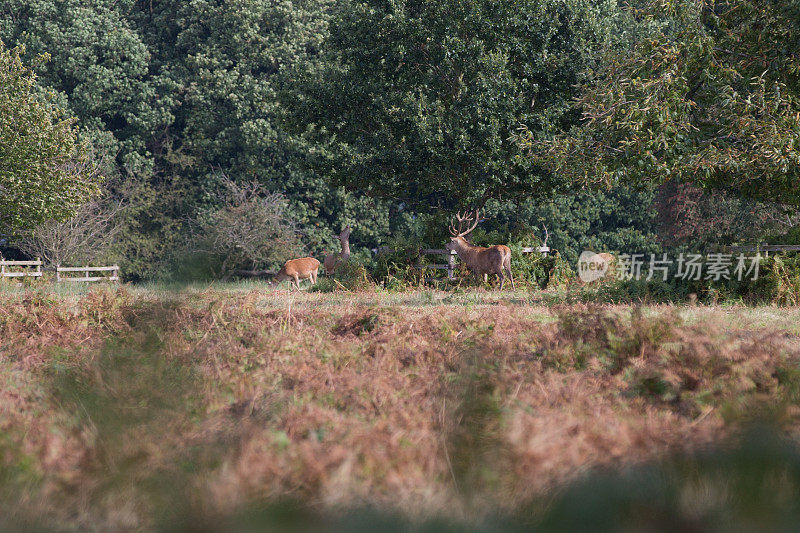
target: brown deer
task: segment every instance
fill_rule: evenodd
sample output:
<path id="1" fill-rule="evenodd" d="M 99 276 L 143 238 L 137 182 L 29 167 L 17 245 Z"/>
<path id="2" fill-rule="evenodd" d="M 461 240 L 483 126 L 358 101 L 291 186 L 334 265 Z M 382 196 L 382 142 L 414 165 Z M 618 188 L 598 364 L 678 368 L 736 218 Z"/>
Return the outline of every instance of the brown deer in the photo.
<path id="1" fill-rule="evenodd" d="M 349 238 L 351 231 L 349 224 L 342 231 L 337 238 L 339 239 L 342 250 L 339 254 L 329 254 L 324 257 L 324 266 L 326 275 L 330 276 L 334 274 L 335 270 L 339 264 L 348 261 L 350 255 Z"/>
<path id="2" fill-rule="evenodd" d="M 449 250 L 455 250 L 460 259 L 466 264 L 469 269 L 479 276 L 483 275 L 486 280 L 489 274 L 496 274 L 500 279 L 500 290 L 502 290 L 505 278 L 503 272 L 504 268 L 511 280 L 513 290 L 515 286 L 511 268 L 511 249 L 504 245 L 495 245 L 487 248 L 473 245 L 467 241 L 464 237 L 476 228 L 480 221 L 479 210 L 475 210 L 474 224 L 465 231 L 462 231 L 462 224 L 473 220 L 471 216 L 459 214 L 455 215 L 458 222 L 458 230 L 454 225 L 450 225 L 451 241 L 444 246 Z"/>
<path id="3" fill-rule="evenodd" d="M 319 260 L 310 257 L 288 260 L 274 277 L 270 285 L 274 286 L 283 281 L 290 280 L 290 287 L 293 286 L 300 291 L 299 282 L 302 279 L 310 279 L 312 285 L 316 283 L 320 264 Z"/>

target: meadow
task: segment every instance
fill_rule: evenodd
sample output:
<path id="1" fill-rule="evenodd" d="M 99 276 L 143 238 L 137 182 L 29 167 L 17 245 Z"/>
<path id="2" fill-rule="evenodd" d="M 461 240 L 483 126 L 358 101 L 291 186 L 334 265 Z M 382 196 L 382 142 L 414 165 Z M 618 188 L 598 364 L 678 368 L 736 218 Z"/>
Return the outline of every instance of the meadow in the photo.
<path id="1" fill-rule="evenodd" d="M 800 456 L 795 450 L 800 398 L 800 309 L 768 306 L 612 305 L 569 303 L 553 292 L 441 291 L 287 292 L 250 282 L 172 287 L 155 285 L 87 288 L 4 288 L 0 301 L 0 528 L 88 529 L 247 530 L 262 528 L 361 531 L 380 525 L 402 530 L 424 527 L 466 530 L 585 527 L 608 530 L 631 527 L 724 529 L 730 525 L 758 527 L 788 525 L 799 516 Z"/>

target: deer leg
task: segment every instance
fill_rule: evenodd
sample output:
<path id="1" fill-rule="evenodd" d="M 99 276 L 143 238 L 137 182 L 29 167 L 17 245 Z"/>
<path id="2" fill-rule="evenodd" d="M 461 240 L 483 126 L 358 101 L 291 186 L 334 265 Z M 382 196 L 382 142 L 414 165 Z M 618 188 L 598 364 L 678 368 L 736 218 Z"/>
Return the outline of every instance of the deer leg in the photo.
<path id="1" fill-rule="evenodd" d="M 488 273 L 484 273 L 483 275 L 483 279 L 484 283 L 488 283 Z"/>
<path id="2" fill-rule="evenodd" d="M 507 272 L 512 284 L 512 289 L 515 290 L 515 285 L 511 269 L 510 261 L 510 257 L 507 257 L 504 263 L 504 267 Z"/>
<path id="3" fill-rule="evenodd" d="M 501 291 L 503 290 L 504 282 L 505 278 L 501 268 L 501 270 L 498 271 L 497 274 L 500 280 L 500 285 L 499 290 Z"/>
<path id="4" fill-rule="evenodd" d="M 298 275 L 294 274 L 293 279 L 296 290 L 300 291 L 299 282 L 300 281 Z"/>
<path id="5" fill-rule="evenodd" d="M 316 283 L 317 281 L 318 272 L 319 271 L 315 270 L 311 272 L 311 283 L 312 285 Z"/>

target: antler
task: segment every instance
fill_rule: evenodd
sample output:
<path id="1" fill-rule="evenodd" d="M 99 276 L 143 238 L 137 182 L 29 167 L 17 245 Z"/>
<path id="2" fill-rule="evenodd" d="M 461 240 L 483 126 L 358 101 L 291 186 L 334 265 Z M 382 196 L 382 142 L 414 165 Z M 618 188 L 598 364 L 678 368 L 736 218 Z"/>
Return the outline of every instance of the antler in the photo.
<path id="1" fill-rule="evenodd" d="M 463 215 L 459 212 L 455 215 L 458 222 L 458 229 L 456 229 L 454 225 L 451 224 L 450 229 L 451 235 L 454 237 L 462 237 L 468 234 L 476 228 L 479 222 L 481 222 L 478 209 L 475 209 L 475 215 L 474 222 L 470 228 L 465 231 L 461 231 L 462 225 L 465 221 L 468 223 L 473 220 L 472 216 L 467 213 Z"/>
<path id="2" fill-rule="evenodd" d="M 449 228 L 451 235 L 454 237 L 458 236 L 462 226 L 462 224 L 465 219 L 466 215 L 462 216 L 459 211 L 455 216 L 458 222 L 458 228 L 456 229 L 455 225 L 451 224 Z"/>

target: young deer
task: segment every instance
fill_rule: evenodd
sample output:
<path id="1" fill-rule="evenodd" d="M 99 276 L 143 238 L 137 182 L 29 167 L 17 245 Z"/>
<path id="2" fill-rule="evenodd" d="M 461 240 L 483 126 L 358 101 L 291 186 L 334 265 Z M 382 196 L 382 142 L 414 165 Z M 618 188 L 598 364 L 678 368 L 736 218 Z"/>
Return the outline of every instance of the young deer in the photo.
<path id="1" fill-rule="evenodd" d="M 511 249 L 504 245 L 495 245 L 487 248 L 470 244 L 464 237 L 476 228 L 480 221 L 479 210 L 476 210 L 474 222 L 470 228 L 465 231 L 460 231 L 464 222 L 470 223 L 472 216 L 457 214 L 456 218 L 458 223 L 458 230 L 454 225 L 450 225 L 451 241 L 444 246 L 449 250 L 455 250 L 460 259 L 466 264 L 469 269 L 479 276 L 483 275 L 486 280 L 488 274 L 496 274 L 500 279 L 500 290 L 503 289 L 505 278 L 503 270 L 507 272 L 512 284 L 512 288 L 516 289 L 511 271 Z"/>
<path id="2" fill-rule="evenodd" d="M 274 277 L 270 285 L 274 286 L 283 281 L 290 280 L 290 287 L 293 286 L 299 291 L 299 281 L 302 279 L 310 279 L 312 285 L 316 283 L 320 262 L 316 259 L 308 257 L 303 258 L 288 260 Z"/>
<path id="3" fill-rule="evenodd" d="M 338 238 L 340 242 L 342 250 L 340 254 L 328 254 L 324 259 L 324 266 L 326 275 L 330 276 L 334 273 L 336 268 L 340 263 L 348 261 L 350 256 L 349 237 L 352 230 L 348 224 L 339 235 Z"/>

